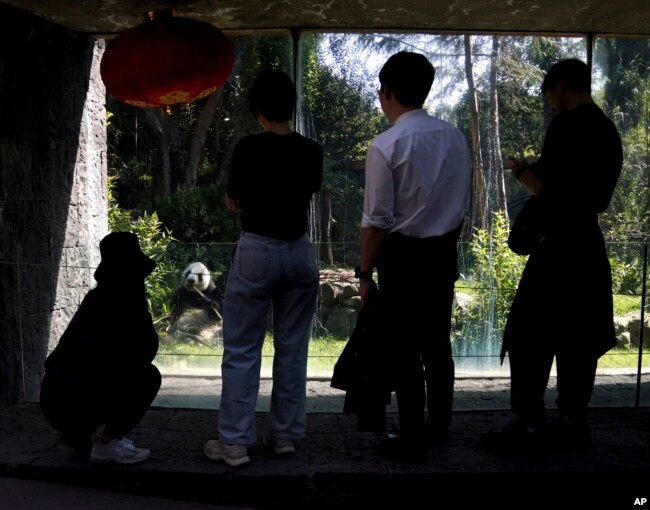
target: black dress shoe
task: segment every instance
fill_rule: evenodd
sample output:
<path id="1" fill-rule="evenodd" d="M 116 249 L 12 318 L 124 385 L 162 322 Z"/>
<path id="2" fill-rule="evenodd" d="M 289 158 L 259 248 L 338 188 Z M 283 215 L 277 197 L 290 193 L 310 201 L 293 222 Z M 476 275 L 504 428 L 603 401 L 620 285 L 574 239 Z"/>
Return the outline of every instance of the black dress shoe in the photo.
<path id="1" fill-rule="evenodd" d="M 448 441 L 448 426 L 444 425 L 438 425 L 428 420 L 425 424 L 425 433 L 429 444 L 433 445 L 437 445 L 446 444 Z"/>
<path id="2" fill-rule="evenodd" d="M 372 414 L 358 413 L 357 416 L 357 431 L 362 432 L 386 432 L 386 420 L 385 413 L 377 414 Z"/>
<path id="3" fill-rule="evenodd" d="M 544 452 L 547 446 L 539 427 L 526 426 L 519 420 L 515 420 L 515 422 L 501 430 L 493 431 L 489 431 L 481 435 L 481 444 L 486 448 L 493 451 L 498 451 L 511 453 L 530 454 L 539 454 Z"/>
<path id="4" fill-rule="evenodd" d="M 399 459 L 414 462 L 423 463 L 428 461 L 428 455 L 427 448 L 420 442 L 404 440 L 399 434 L 387 433 L 383 438 L 380 445 L 380 449 L 385 455 Z"/>

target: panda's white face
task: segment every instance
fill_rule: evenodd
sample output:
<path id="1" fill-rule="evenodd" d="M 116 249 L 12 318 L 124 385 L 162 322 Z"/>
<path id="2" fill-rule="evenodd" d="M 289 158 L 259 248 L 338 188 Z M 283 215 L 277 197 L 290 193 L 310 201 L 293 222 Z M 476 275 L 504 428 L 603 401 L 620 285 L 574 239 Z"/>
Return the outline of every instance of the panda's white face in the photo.
<path id="1" fill-rule="evenodd" d="M 203 292 L 208 288 L 211 278 L 210 272 L 205 265 L 199 262 L 193 262 L 186 267 L 182 274 L 181 281 L 181 285 L 188 289 L 197 289 Z"/>

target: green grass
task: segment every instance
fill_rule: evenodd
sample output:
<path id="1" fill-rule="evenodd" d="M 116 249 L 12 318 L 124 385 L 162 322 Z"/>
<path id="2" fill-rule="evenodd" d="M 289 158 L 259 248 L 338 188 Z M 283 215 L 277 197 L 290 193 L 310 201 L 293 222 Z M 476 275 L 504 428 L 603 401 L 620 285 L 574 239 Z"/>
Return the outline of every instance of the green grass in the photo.
<path id="1" fill-rule="evenodd" d="M 638 357 L 639 359 L 638 349 L 633 350 L 619 349 L 613 349 L 599 359 L 598 364 L 598 369 L 631 369 L 636 370 L 638 366 Z M 646 368 L 650 367 L 650 348 L 644 347 L 642 355 L 642 367 Z"/>
<path id="2" fill-rule="evenodd" d="M 223 346 L 209 346 L 180 342 L 170 342 L 168 343 L 162 342 L 158 354 L 174 355 L 222 356 L 223 352 Z M 323 357 L 336 356 L 340 354 L 348 339 L 338 339 L 331 337 L 323 337 L 316 339 L 312 339 L 309 344 L 309 356 L 319 356 Z M 263 344 L 262 353 L 263 356 L 272 356 L 274 352 L 272 337 L 267 335 Z"/>
<path id="3" fill-rule="evenodd" d="M 220 366 L 223 353 L 223 346 L 207 346 L 182 342 L 162 342 L 155 363 L 162 367 L 172 367 L 178 369 L 200 369 L 217 371 Z M 337 339 L 325 337 L 311 340 L 309 344 L 308 355 L 308 374 L 312 377 L 329 377 L 338 358 L 346 344 L 347 339 Z M 268 374 L 271 368 L 274 352 L 272 337 L 268 334 L 262 348 L 262 374 Z"/>
<path id="4" fill-rule="evenodd" d="M 630 312 L 640 312 L 641 308 L 641 296 L 614 295 L 613 299 L 614 305 L 614 316 L 619 316 L 624 315 Z"/>
<path id="5" fill-rule="evenodd" d="M 220 367 L 223 350 L 223 346 L 205 346 L 179 342 L 173 343 L 162 343 L 156 363 L 164 367 L 212 369 L 216 370 Z M 309 344 L 308 365 L 308 373 L 310 377 L 330 377 L 335 363 L 346 344 L 348 340 L 329 337 L 312 339 Z M 625 369 L 636 370 L 638 363 L 638 350 L 614 349 L 599 359 L 598 369 Z M 271 337 L 267 334 L 262 351 L 262 371 L 268 373 L 272 365 L 274 350 Z M 642 367 L 650 367 L 650 347 L 645 347 L 642 360 Z M 631 300 L 619 300 L 623 305 L 620 309 L 624 309 Z"/>

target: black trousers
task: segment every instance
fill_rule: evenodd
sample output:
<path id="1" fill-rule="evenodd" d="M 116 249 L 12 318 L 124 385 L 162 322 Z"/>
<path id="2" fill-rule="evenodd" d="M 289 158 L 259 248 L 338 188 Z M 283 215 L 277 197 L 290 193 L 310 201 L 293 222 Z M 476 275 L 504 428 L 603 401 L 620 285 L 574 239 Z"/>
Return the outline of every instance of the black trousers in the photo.
<path id="1" fill-rule="evenodd" d="M 554 338 L 536 342 L 533 335 L 528 341 L 514 342 L 509 351 L 509 359 L 511 374 L 511 405 L 513 412 L 528 426 L 541 426 L 545 421 L 545 394 L 553 362 L 555 358 L 557 374 L 557 396 L 556 403 L 560 414 L 578 422 L 585 420 L 593 391 L 598 359 L 584 352 L 584 346 L 573 339 Z"/>
<path id="2" fill-rule="evenodd" d="M 46 375 L 42 381 L 40 399 L 41 408 L 47 420 L 54 429 L 66 434 L 79 436 L 93 433 L 100 425 L 105 425 L 104 433 L 113 438 L 122 438 L 139 423 L 157 394 L 161 385 L 161 374 L 154 365 L 150 365 L 139 373 L 122 373 L 117 366 L 113 380 L 93 381 L 63 381 Z"/>
<path id="3" fill-rule="evenodd" d="M 557 406 L 562 415 L 577 421 L 585 420 L 593 390 L 598 358 L 616 344 L 613 316 L 611 271 L 606 247 L 595 216 L 591 218 L 567 218 L 564 229 L 551 232 L 529 257 L 510 309 L 504 333 L 503 355 L 508 352 L 511 376 L 511 408 L 521 421 L 530 426 L 542 425 L 545 420 L 545 394 L 554 359 L 557 367 Z M 568 297 L 559 290 L 567 280 L 579 291 L 579 298 Z M 565 324 L 560 318 L 563 312 L 568 307 L 576 319 Z"/>
<path id="4" fill-rule="evenodd" d="M 394 384 L 398 407 L 401 434 L 403 438 L 418 441 L 424 437 L 424 408 L 426 403 L 431 426 L 445 428 L 451 424 L 455 372 L 450 343 L 451 315 L 454 293 L 454 284 L 458 277 L 458 260 L 457 243 L 461 227 L 443 236 L 420 239 L 396 233 L 388 234 L 380 250 L 377 264 L 381 299 L 391 304 L 395 314 L 397 331 L 392 354 L 394 358 Z"/>

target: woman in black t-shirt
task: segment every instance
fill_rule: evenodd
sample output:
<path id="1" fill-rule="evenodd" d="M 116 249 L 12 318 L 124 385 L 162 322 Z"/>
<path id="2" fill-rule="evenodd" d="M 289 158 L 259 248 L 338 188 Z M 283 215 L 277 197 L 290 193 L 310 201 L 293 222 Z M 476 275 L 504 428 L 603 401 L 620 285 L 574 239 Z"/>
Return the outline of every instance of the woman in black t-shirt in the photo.
<path id="1" fill-rule="evenodd" d="M 308 233 L 308 214 L 312 195 L 320 190 L 323 161 L 322 149 L 319 144 L 292 131 L 289 124 L 296 102 L 295 86 L 285 72 L 274 70 L 264 72 L 255 80 L 250 92 L 250 109 L 264 131 L 240 139 L 233 152 L 226 201 L 231 210 L 240 212 L 242 231 L 234 254 L 224 299 L 224 355 L 222 363 L 223 386 L 220 406 L 218 430 L 219 439 L 207 441 L 204 452 L 209 458 L 237 466 L 249 463 L 247 448 L 257 442 L 255 411 L 259 386 L 262 347 L 265 337 L 268 313 L 272 309 L 274 342 L 273 381 L 269 426 L 263 440 L 278 454 L 292 454 L 295 450 L 294 442 L 304 436 L 308 334 L 316 304 L 318 275 L 314 251 Z"/>

